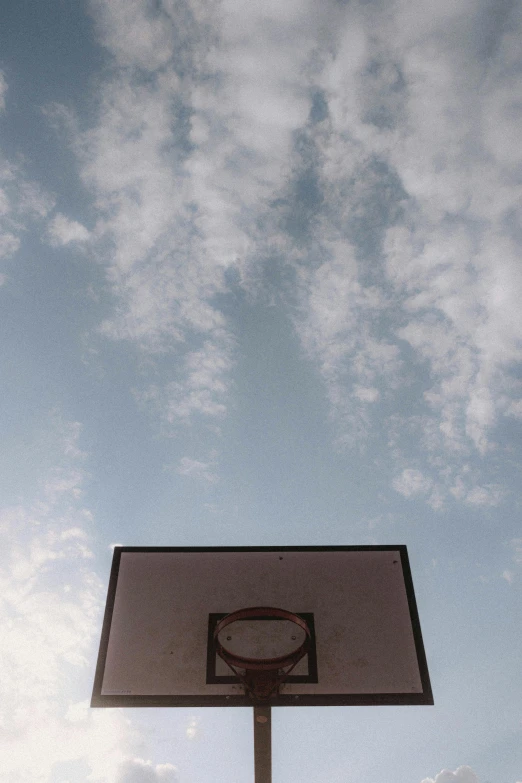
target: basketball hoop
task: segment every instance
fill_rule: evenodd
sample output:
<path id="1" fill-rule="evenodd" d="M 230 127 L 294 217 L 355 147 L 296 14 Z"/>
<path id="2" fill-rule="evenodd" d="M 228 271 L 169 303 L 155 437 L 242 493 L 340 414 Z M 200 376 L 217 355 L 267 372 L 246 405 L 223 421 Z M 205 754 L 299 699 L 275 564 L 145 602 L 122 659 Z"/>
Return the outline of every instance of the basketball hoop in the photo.
<path id="1" fill-rule="evenodd" d="M 311 634 L 309 626 L 301 616 L 283 609 L 272 607 L 251 607 L 232 612 L 221 619 L 217 624 L 214 631 L 214 641 L 216 652 L 244 685 L 245 689 L 254 701 L 267 701 L 278 689 L 301 659 L 307 654 L 311 639 Z M 300 627 L 305 634 L 304 640 L 293 650 L 282 655 L 274 657 L 249 657 L 230 650 L 218 638 L 222 630 L 238 620 L 276 619 L 289 621 Z"/>
<path id="2" fill-rule="evenodd" d="M 271 706 L 429 705 L 433 700 L 407 551 L 405 545 L 358 546 L 240 547 L 115 547 L 91 705 L 95 707 L 252 707 L 253 714 L 255 783 L 271 783 Z M 227 614 L 233 606 L 251 606 Z M 300 612 L 292 612 L 277 606 L 293 607 Z"/>

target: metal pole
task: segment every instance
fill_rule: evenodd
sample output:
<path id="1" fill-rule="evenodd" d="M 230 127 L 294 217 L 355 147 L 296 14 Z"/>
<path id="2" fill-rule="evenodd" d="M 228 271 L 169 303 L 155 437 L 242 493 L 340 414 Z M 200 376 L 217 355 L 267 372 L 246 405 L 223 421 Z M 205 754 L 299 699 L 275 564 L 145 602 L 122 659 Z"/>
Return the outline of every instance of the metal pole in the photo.
<path id="1" fill-rule="evenodd" d="M 254 748 L 255 770 L 255 783 L 271 783 L 272 779 L 271 742 L 271 706 L 256 706 L 253 708 L 254 722 Z"/>

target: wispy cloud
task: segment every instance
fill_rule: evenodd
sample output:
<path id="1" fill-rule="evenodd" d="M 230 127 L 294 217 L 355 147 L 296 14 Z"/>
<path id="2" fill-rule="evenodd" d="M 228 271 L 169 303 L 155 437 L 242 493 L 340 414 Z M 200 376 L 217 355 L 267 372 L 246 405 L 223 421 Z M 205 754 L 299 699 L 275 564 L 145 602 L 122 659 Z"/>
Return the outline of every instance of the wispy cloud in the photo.
<path id="1" fill-rule="evenodd" d="M 54 197 L 43 189 L 39 184 L 28 179 L 24 172 L 23 163 L 15 164 L 7 159 L 0 151 L 0 260 L 8 259 L 17 253 L 20 247 L 22 237 L 33 221 L 38 221 L 45 218 L 54 205 Z M 0 70 L 0 111 L 5 111 L 6 105 L 7 82 L 4 75 Z M 0 273 L 0 284 L 6 280 L 6 275 Z"/>
<path id="2" fill-rule="evenodd" d="M 407 425 L 417 433 L 401 451 L 406 470 L 413 460 L 446 494 L 468 455 L 480 460 L 495 448 L 495 429 L 503 415 L 517 416 L 522 390 L 513 369 L 520 360 L 522 274 L 518 258 L 520 203 L 517 86 L 519 10 L 506 8 L 506 23 L 490 31 L 479 12 L 463 1 L 441 12 L 425 1 L 412 8 L 401 2 L 383 11 L 380 6 L 309 2 L 211 5 L 192 3 L 151 7 L 141 0 L 90 3 L 100 38 L 112 57 L 113 69 L 100 89 L 98 117 L 88 130 L 80 132 L 68 118 L 83 180 L 92 193 L 99 218 L 94 232 L 114 296 L 114 310 L 99 327 L 109 339 L 130 341 L 152 356 L 171 355 L 173 372 L 154 385 L 140 389 L 138 396 L 159 405 L 171 421 L 223 415 L 226 410 L 234 348 L 231 325 L 219 298 L 228 291 L 230 270 L 238 284 L 255 293 L 265 258 L 277 258 L 286 271 L 288 308 L 306 354 L 322 376 L 341 444 L 357 445 L 391 427 L 386 410 L 408 398 Z M 451 462 L 452 477 L 442 476 L 438 464 L 443 455 Z M 485 495 L 467 493 L 468 502 L 485 502 Z M 194 369 L 198 361 L 206 367 L 204 381 Z M 487 476 L 480 485 L 496 484 Z"/>
<path id="3" fill-rule="evenodd" d="M 522 538 L 514 538 L 508 543 L 512 551 L 512 567 L 504 570 L 501 576 L 510 584 L 514 583 L 516 581 L 522 567 Z"/>
<path id="4" fill-rule="evenodd" d="M 64 456 L 51 475 L 44 479 L 46 491 L 26 504 L 2 509 L 0 513 L 4 557 L 1 577 L 2 649 L 3 669 L 2 702 L 10 712 L 3 716 L 3 724 L 10 727 L 2 773 L 8 777 L 10 769 L 15 777 L 24 774 L 28 779 L 45 780 L 48 763 L 42 758 L 41 737 L 45 725 L 52 732 L 68 733 L 59 714 L 64 708 L 62 689 L 67 672 L 84 668 L 87 663 L 86 655 L 95 632 L 100 608 L 101 588 L 91 566 L 87 531 L 91 521 L 90 513 L 78 503 L 77 491 L 81 482 L 81 471 Z M 74 427 L 66 434 L 62 449 L 62 455 L 74 434 Z"/>
<path id="5" fill-rule="evenodd" d="M 522 538 L 515 538 L 511 540 L 511 545 L 513 552 L 513 560 L 517 565 L 522 566 Z"/>
<path id="6" fill-rule="evenodd" d="M 7 84 L 4 73 L 0 70 L 0 111 L 4 110 L 6 105 L 6 101 L 5 97 L 7 92 Z"/>
<path id="7" fill-rule="evenodd" d="M 2 760 L 1 780 L 47 782 L 58 764 L 81 762 L 87 766 L 90 778 L 96 783 L 139 778 L 125 778 L 126 771 L 142 768 L 154 775 L 151 780 L 176 781 L 175 770 L 171 765 L 152 765 L 148 762 L 131 761 L 138 739 L 130 723 L 120 711 L 92 711 L 82 695 L 89 688 L 105 590 L 94 569 L 91 547 L 92 515 L 81 503 L 84 455 L 79 447 L 80 427 L 78 423 L 66 423 L 53 413 L 55 428 L 50 448 L 57 456 L 54 466 L 41 476 L 41 491 L 16 506 L 0 508 L 0 532 L 3 556 L 0 574 L 0 606 L 2 671 L 0 709 Z"/>
<path id="8" fill-rule="evenodd" d="M 178 783 L 179 779 L 176 768 L 171 764 L 161 764 L 155 765 L 150 761 L 146 761 L 139 758 L 133 758 L 126 760 L 120 764 L 116 773 L 115 783 Z"/>
<path id="9" fill-rule="evenodd" d="M 509 21 L 483 51 L 479 20 L 466 4 L 458 4 L 446 18 L 424 2 L 414 10 L 399 3 L 384 15 L 375 5 L 347 11 L 335 35 L 331 31 L 331 55 L 324 56 L 314 82 L 324 95 L 322 115 L 304 131 L 310 153 L 301 168 L 312 171 L 317 195 L 308 219 L 306 248 L 292 253 L 302 288 L 302 311 L 296 325 L 303 343 L 324 376 L 331 405 L 350 442 L 359 442 L 383 424 L 380 408 L 369 409 L 359 390 L 366 385 L 392 396 L 398 405 L 404 389 L 426 377 L 415 404 L 422 437 L 432 441 L 431 455 L 450 452 L 454 463 L 459 464 L 458 450 L 484 455 L 494 447 L 495 429 L 501 415 L 517 415 L 521 389 L 513 369 L 521 359 L 519 302 L 522 284 L 517 248 L 521 187 L 513 173 L 521 165 L 520 148 L 511 141 L 522 120 L 516 99 L 517 58 L 512 29 L 520 29 L 520 12 L 514 10 Z M 484 492 L 467 495 L 469 503 L 486 501 Z M 457 35 L 459 46 L 448 44 Z"/>
<path id="10" fill-rule="evenodd" d="M 176 468 L 176 472 L 180 475 L 204 480 L 204 481 L 212 484 L 218 482 L 218 475 L 213 469 L 215 462 L 205 462 L 186 457 L 182 457 Z"/>
<path id="11" fill-rule="evenodd" d="M 225 10 L 193 3 L 152 12 L 145 2 L 91 4 L 101 39 L 113 56 L 116 70 L 102 88 L 98 121 L 89 131 L 74 134 L 73 146 L 78 152 L 83 180 L 95 196 L 99 217 L 97 228 L 117 308 L 100 328 L 111 339 L 131 340 L 150 353 L 167 351 L 177 357 L 177 368 L 186 368 L 186 378 L 164 383 L 159 396 L 166 397 L 170 415 L 186 418 L 201 412 L 206 416 L 223 414 L 228 383 L 224 365 L 230 366 L 229 329 L 226 317 L 216 304 L 216 295 L 227 291 L 226 270 L 234 266 L 245 279 L 260 230 L 256 220 L 284 181 L 293 133 L 305 120 L 310 106 L 301 74 L 314 45 L 313 31 L 317 13 L 309 3 L 262 8 L 232 4 Z M 202 357 L 212 353 L 217 375 L 194 388 L 194 357 Z"/>
<path id="12" fill-rule="evenodd" d="M 51 246 L 60 246 L 67 245 L 71 243 L 79 243 L 87 241 L 90 237 L 90 233 L 87 228 L 77 221 L 71 219 L 61 213 L 57 213 L 50 222 L 48 228 L 48 235 Z"/>
<path id="13" fill-rule="evenodd" d="M 460 766 L 453 772 L 449 770 L 445 769 L 436 775 L 435 778 L 425 778 L 421 783 L 479 783 L 479 779 L 474 772 L 469 766 Z"/>
<path id="14" fill-rule="evenodd" d="M 396 491 L 406 497 L 410 497 L 419 493 L 424 494 L 430 490 L 432 483 L 430 479 L 423 475 L 420 470 L 412 469 L 404 469 L 400 476 L 396 477 L 393 482 L 393 486 Z"/>
<path id="15" fill-rule="evenodd" d="M 197 716 L 193 716 L 189 719 L 186 731 L 186 735 L 189 740 L 195 740 L 198 736 L 200 732 L 199 723 L 200 725 L 200 720 Z"/>

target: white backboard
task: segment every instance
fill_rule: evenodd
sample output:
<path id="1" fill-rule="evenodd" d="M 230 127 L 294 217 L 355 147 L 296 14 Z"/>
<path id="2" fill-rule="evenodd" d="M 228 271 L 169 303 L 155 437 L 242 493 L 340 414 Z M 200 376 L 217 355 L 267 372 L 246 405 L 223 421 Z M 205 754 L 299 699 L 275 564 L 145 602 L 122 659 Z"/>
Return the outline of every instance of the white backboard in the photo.
<path id="1" fill-rule="evenodd" d="M 92 701 L 92 706 L 251 706 L 250 698 L 212 647 L 212 631 L 219 619 L 234 610 L 254 606 L 273 606 L 302 615 L 313 631 L 313 645 L 274 699 L 273 705 L 429 704 L 433 702 L 406 548 L 402 546 L 364 547 L 159 548 L 117 547 L 115 551 Z M 244 630 L 250 645 L 260 644 L 251 654 L 266 654 L 271 622 L 262 620 Z"/>

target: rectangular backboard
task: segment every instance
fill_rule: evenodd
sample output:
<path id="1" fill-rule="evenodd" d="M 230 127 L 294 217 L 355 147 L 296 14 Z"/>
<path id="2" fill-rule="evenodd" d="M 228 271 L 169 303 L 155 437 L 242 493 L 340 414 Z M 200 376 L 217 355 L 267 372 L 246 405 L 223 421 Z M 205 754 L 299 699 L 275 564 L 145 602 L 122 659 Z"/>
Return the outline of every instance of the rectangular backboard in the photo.
<path id="1" fill-rule="evenodd" d="M 213 629 L 222 616 L 246 607 L 273 606 L 301 615 L 312 631 L 311 646 L 271 702 L 275 706 L 434 704 L 431 689 L 406 546 L 370 546 L 189 548 L 151 547 L 115 547 L 91 707 L 192 706 L 252 706 L 251 699 L 212 646 Z"/>

